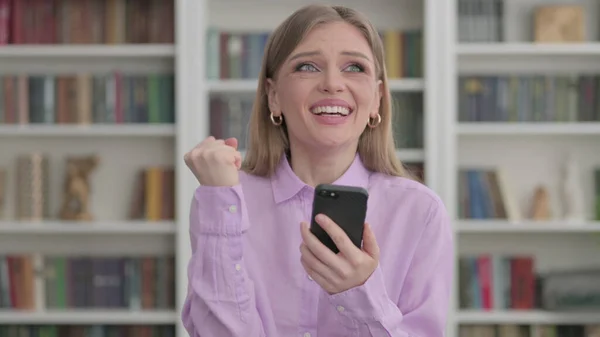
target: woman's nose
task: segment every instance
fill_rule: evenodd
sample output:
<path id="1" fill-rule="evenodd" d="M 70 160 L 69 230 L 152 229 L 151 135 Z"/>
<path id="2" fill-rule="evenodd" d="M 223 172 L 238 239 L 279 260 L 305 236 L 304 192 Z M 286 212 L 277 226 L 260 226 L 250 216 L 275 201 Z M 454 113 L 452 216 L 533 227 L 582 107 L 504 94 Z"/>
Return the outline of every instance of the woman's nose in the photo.
<path id="1" fill-rule="evenodd" d="M 341 92 L 344 91 L 345 85 L 343 75 L 336 71 L 328 71 L 323 73 L 323 79 L 321 83 L 321 91 L 329 93 Z"/>

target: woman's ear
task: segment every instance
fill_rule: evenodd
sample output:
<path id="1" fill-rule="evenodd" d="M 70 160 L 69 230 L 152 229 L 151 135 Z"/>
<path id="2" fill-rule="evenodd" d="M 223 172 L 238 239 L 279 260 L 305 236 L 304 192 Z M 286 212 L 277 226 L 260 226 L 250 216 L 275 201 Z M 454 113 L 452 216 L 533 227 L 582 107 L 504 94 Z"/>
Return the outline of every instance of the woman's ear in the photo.
<path id="1" fill-rule="evenodd" d="M 267 94 L 268 98 L 268 105 L 270 112 L 274 114 L 274 116 L 280 116 L 281 111 L 276 92 L 276 88 L 275 83 L 272 79 L 268 78 L 267 77 L 265 86 L 266 86 L 265 90 Z"/>
<path id="2" fill-rule="evenodd" d="M 379 113 L 380 106 L 383 95 L 384 85 L 383 87 L 383 82 L 382 80 L 378 80 L 376 85 L 375 100 L 374 104 L 373 109 L 370 116 L 372 118 L 377 118 L 377 114 Z"/>

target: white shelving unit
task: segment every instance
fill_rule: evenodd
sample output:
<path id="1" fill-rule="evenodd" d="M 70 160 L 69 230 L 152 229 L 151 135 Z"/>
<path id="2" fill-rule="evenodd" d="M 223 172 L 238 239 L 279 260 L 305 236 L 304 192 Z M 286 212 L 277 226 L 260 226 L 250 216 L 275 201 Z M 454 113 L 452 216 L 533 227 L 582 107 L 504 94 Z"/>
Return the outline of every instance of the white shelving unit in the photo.
<path id="1" fill-rule="evenodd" d="M 462 256 L 488 253 L 513 255 L 524 254 L 534 255 L 535 272 L 542 273 L 547 271 L 599 267 L 597 235 L 600 231 L 600 223 L 592 220 L 593 180 L 592 169 L 600 166 L 600 122 L 551 123 L 458 122 L 458 77 L 462 75 L 565 74 L 600 73 L 600 49 L 596 30 L 598 2 L 583 0 L 565 1 L 586 6 L 586 32 L 590 43 L 555 44 L 530 42 L 532 9 L 537 5 L 556 3 L 542 0 L 505 0 L 503 4 L 504 17 L 502 21 L 505 39 L 501 42 L 479 43 L 458 42 L 458 0 L 443 1 L 438 8 L 441 12 L 443 51 L 439 61 L 442 65 L 440 97 L 443 103 L 442 140 L 443 165 L 439 167 L 442 195 L 453 218 L 456 244 L 456 267 L 450 336 L 457 336 L 461 325 L 523 324 L 528 325 L 554 324 L 600 324 L 600 312 L 584 313 L 548 312 L 541 310 L 459 310 L 458 259 Z M 457 219 L 458 199 L 458 170 L 463 167 L 500 167 L 505 173 L 523 220 L 519 221 Z M 587 220 L 575 223 L 561 219 L 560 174 L 568 152 L 578 161 L 585 195 Z M 552 218 L 547 221 L 531 221 L 529 215 L 534 188 L 540 184 L 546 185 L 550 194 Z"/>
<path id="2" fill-rule="evenodd" d="M 0 125 L 0 167 L 8 169 L 5 212 L 5 217 L 0 219 L 0 254 L 35 254 L 37 259 L 45 254 L 54 254 L 107 256 L 176 255 L 176 307 L 172 310 L 151 310 L 133 311 L 121 309 L 109 310 L 83 309 L 55 310 L 46 309 L 37 304 L 34 311 L 0 310 L 0 324 L 113 324 L 176 325 L 178 337 L 187 336 L 181 325 L 179 312 L 187 285 L 187 220 L 194 179 L 187 171 L 182 159 L 185 152 L 195 144 L 198 138 L 194 115 L 203 105 L 195 101 L 198 91 L 192 90 L 201 74 L 195 73 L 203 45 L 193 29 L 203 12 L 202 2 L 191 0 L 173 0 L 176 5 L 176 44 L 70 45 L 0 45 L 0 75 L 41 73 L 45 74 L 100 73 L 118 70 L 132 74 L 143 74 L 151 72 L 174 72 L 176 84 L 176 124 L 70 125 L 50 125 L 32 124 Z M 136 174 L 140 168 L 152 165 L 176 166 L 176 221 L 127 221 Z M 15 173 L 17 155 L 42 151 L 49 158 L 50 174 L 49 182 L 51 218 L 40 222 L 15 221 Z M 98 154 L 101 163 L 91 175 L 91 211 L 95 218 L 93 222 L 69 222 L 57 220 L 65 171 L 64 160 L 68 155 Z M 42 294 L 43 284 L 38 278 L 35 286 L 37 300 Z"/>

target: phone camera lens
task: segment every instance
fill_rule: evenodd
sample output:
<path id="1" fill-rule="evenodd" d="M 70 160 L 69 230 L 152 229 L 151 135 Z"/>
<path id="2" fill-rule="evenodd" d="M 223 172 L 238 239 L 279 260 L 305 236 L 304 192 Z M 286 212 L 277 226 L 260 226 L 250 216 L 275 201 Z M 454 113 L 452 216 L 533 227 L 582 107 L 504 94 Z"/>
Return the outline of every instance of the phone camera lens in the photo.
<path id="1" fill-rule="evenodd" d="M 323 190 L 322 192 L 321 190 L 321 195 L 323 196 L 327 196 L 328 195 L 328 191 Z"/>

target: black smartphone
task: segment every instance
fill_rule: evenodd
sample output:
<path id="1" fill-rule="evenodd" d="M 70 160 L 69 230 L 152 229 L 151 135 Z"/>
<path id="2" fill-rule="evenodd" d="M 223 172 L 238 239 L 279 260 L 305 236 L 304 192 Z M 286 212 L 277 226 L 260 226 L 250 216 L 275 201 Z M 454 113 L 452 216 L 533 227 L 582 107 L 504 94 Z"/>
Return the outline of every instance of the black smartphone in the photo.
<path id="1" fill-rule="evenodd" d="M 334 221 L 337 225 L 341 227 L 351 240 L 358 248 L 362 247 L 363 232 L 367 209 L 368 194 L 367 190 L 361 187 L 324 184 L 319 184 L 315 189 L 310 230 L 323 244 L 337 254 L 339 250 L 331 238 L 314 219 L 317 214 L 322 214 L 326 215 Z"/>

